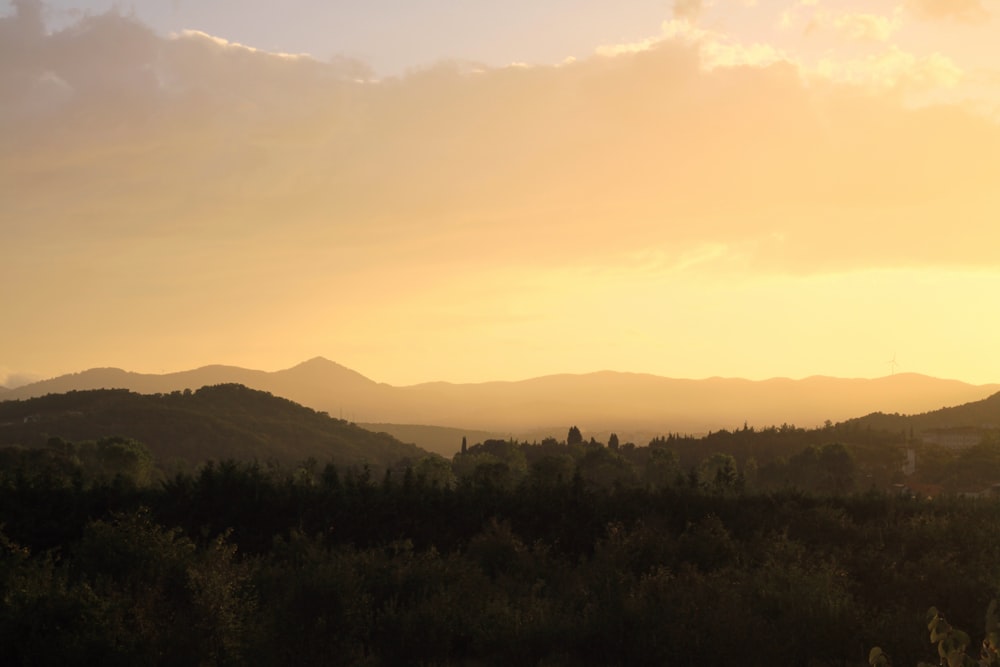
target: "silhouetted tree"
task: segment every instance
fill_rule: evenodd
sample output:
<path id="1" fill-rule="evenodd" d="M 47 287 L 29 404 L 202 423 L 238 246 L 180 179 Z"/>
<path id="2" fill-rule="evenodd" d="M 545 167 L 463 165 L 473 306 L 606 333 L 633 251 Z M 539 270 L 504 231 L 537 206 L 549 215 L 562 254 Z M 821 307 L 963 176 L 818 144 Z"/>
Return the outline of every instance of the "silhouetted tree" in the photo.
<path id="1" fill-rule="evenodd" d="M 569 429 L 567 437 L 567 445 L 581 444 L 583 442 L 583 438 L 581 432 L 578 427 L 574 425 Z"/>

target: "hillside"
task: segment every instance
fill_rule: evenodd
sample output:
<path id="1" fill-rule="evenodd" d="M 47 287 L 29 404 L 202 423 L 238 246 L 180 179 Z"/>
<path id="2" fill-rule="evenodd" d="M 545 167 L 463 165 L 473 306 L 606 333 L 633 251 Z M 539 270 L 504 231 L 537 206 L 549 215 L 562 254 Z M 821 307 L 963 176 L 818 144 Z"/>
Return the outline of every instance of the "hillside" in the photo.
<path id="1" fill-rule="evenodd" d="M 122 436 L 144 442 L 159 463 L 178 460 L 195 463 L 211 459 L 253 459 L 297 463 L 312 457 L 321 463 L 333 460 L 336 464 L 387 466 L 406 458 L 419 459 L 428 453 L 414 445 L 402 443 L 388 434 L 372 432 L 273 395 L 237 384 L 207 386 L 192 392 L 141 395 L 124 389 L 83 390 L 23 400 L 0 402 L 0 445 L 41 445 L 53 436 L 71 441 L 92 440 L 107 436 Z"/>
<path id="2" fill-rule="evenodd" d="M 1000 391 L 986 398 L 951 407 L 944 407 L 936 410 L 913 414 L 889 414 L 878 412 L 847 421 L 860 427 L 888 431 L 912 430 L 917 434 L 933 430 L 943 430 L 971 428 L 976 429 L 1000 429 Z"/>

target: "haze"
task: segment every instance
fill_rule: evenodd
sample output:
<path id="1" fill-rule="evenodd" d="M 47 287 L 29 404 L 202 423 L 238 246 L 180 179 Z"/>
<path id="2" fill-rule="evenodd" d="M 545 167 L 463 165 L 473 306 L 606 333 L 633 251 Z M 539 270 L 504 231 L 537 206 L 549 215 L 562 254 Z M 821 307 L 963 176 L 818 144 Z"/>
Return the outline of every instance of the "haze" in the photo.
<path id="1" fill-rule="evenodd" d="M 509 4 L 506 11 L 445 1 L 390 8 L 384 3 L 292 3 L 278 16 L 263 3 L 136 2 L 127 16 L 102 3 L 14 1 L 0 20 L 0 385 L 105 365 L 156 373 L 218 363 L 276 370 L 320 354 L 394 386 L 432 380 L 473 382 L 612 369 L 678 377 L 876 377 L 906 370 L 981 384 L 1000 379 L 1000 357 L 995 352 L 1000 286 L 1000 65 L 997 3 L 984 0 L 873 2 L 679 0 L 675 5 L 544 2 Z"/>

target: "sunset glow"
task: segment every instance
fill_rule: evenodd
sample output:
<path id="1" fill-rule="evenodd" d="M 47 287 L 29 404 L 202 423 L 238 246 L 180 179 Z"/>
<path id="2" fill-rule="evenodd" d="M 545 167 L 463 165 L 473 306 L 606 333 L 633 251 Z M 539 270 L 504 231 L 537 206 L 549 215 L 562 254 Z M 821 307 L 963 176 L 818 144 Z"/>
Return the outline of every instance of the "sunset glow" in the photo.
<path id="1" fill-rule="evenodd" d="M 274 370 L 320 355 L 395 386 L 435 380 L 471 382 L 612 369 L 678 377 L 878 377 L 899 370 L 980 383 L 1000 382 L 1000 306 L 1000 5 L 992 1 L 833 2 L 826 0 L 678 2 L 672 11 L 642 1 L 631 11 L 605 3 L 516 2 L 499 18 L 455 2 L 420 3 L 397 16 L 381 3 L 299 1 L 276 17 L 269 3 L 136 2 L 130 15 L 96 2 L 18 0 L 0 10 L 0 386 L 106 365 L 153 373 L 219 363 Z"/>

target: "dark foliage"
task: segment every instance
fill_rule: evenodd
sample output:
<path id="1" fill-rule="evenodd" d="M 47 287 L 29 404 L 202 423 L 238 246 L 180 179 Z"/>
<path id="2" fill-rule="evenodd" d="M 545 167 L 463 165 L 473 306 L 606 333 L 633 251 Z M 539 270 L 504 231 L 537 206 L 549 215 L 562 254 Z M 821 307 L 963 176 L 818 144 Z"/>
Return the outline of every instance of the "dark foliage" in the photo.
<path id="1" fill-rule="evenodd" d="M 709 485 L 649 488 L 637 484 L 602 486 L 547 470 L 550 455 L 542 455 L 514 488 L 471 477 L 446 486 L 409 471 L 375 478 L 369 470 L 307 464 L 291 467 L 222 461 L 145 488 L 123 477 L 8 476 L 0 487 L 0 661 L 4 664 L 253 664 L 864 665 L 871 646 L 880 645 L 901 665 L 914 664 L 934 650 L 920 630 L 929 603 L 948 609 L 955 626 L 974 628 L 1000 582 L 1000 506 L 991 501 L 953 499 L 928 502 L 874 493 L 834 497 L 797 492 L 719 493 Z"/>

